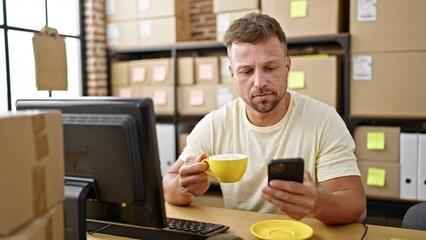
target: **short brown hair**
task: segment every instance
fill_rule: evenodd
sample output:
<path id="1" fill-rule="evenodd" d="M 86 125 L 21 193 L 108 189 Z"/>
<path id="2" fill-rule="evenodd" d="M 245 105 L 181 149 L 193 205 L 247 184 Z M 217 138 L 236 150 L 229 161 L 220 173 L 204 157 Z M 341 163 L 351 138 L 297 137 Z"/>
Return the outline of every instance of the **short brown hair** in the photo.
<path id="1" fill-rule="evenodd" d="M 248 43 L 255 44 L 267 41 L 269 38 L 276 36 L 283 45 L 285 54 L 287 50 L 287 42 L 285 34 L 277 20 L 267 15 L 258 13 L 250 13 L 236 20 L 232 21 L 225 34 L 223 38 L 223 42 L 228 49 L 228 52 L 233 43 L 235 44 L 242 43 Z"/>

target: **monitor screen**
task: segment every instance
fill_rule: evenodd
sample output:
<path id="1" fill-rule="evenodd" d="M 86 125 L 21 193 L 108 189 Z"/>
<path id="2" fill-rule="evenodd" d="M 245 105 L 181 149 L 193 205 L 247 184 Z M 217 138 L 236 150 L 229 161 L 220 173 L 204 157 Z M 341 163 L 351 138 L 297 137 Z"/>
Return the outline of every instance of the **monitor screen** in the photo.
<path id="1" fill-rule="evenodd" d="M 127 99 L 111 97 L 84 97 L 76 99 L 21 99 L 16 102 L 17 110 L 38 109 L 56 109 L 63 112 L 65 163 L 65 234 L 68 240 L 78 232 L 78 239 L 84 239 L 86 232 L 86 219 L 162 228 L 166 225 L 166 218 L 161 181 L 161 174 L 155 124 L 156 123 L 152 100 L 147 98 L 135 99 Z M 80 219 L 79 226 L 75 226 L 75 218 Z M 83 195 L 84 200 L 79 202 Z"/>

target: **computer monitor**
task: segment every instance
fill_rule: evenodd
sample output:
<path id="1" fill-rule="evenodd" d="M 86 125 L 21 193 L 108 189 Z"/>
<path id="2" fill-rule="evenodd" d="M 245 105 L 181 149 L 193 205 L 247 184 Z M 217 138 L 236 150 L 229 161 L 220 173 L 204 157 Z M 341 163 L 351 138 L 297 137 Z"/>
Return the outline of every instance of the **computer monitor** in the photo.
<path id="1" fill-rule="evenodd" d="M 98 228 L 108 226 L 103 232 L 130 237 L 135 237 L 147 239 L 159 239 L 163 231 L 157 231 L 166 226 L 166 218 L 161 179 L 160 164 L 155 126 L 156 122 L 152 100 L 148 98 L 134 99 L 126 99 L 111 97 L 84 97 L 76 99 L 21 99 L 16 102 L 17 110 L 40 109 L 56 109 L 62 111 L 63 115 L 65 162 L 65 233 L 66 239 L 86 239 L 86 230 L 94 231 Z M 127 224 L 141 226 L 140 228 L 126 227 Z"/>

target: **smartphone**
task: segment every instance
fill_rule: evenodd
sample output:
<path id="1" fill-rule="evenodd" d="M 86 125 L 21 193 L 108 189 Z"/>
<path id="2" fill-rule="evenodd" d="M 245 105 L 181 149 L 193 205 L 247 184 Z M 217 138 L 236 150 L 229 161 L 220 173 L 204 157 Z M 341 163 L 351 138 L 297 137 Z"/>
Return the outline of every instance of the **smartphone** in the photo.
<path id="1" fill-rule="evenodd" d="M 278 179 L 303 183 L 304 164 L 304 160 L 301 158 L 288 158 L 284 159 L 273 159 L 268 162 L 268 184 L 273 179 Z"/>

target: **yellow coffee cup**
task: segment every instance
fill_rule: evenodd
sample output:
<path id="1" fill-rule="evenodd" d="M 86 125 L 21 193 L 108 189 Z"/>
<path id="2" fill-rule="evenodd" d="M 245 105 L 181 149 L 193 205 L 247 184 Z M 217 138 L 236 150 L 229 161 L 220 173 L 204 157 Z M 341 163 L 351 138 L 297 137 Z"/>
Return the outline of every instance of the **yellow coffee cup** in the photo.
<path id="1" fill-rule="evenodd" d="M 225 183 L 229 183 L 238 182 L 243 176 L 246 170 L 247 166 L 248 159 L 247 155 L 241 154 L 236 154 L 230 153 L 232 154 L 221 154 L 209 156 L 208 158 L 202 160 L 202 162 L 206 162 L 209 166 L 209 169 L 205 173 L 215 178 L 220 182 Z"/>

